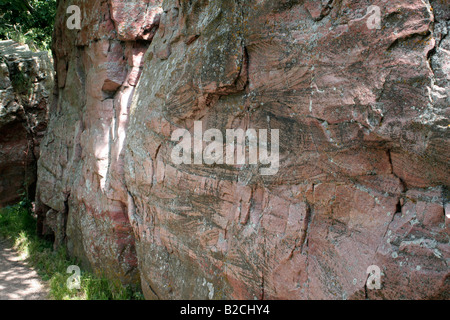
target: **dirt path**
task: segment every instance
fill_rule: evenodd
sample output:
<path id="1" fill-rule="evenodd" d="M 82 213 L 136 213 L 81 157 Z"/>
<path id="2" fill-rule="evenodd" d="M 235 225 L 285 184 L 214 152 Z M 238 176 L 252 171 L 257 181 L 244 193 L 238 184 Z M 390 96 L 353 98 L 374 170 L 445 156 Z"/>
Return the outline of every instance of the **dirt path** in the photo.
<path id="1" fill-rule="evenodd" d="M 0 300 L 46 300 L 48 293 L 46 288 L 36 272 L 23 261 L 15 250 L 11 248 L 7 241 L 0 239 Z"/>

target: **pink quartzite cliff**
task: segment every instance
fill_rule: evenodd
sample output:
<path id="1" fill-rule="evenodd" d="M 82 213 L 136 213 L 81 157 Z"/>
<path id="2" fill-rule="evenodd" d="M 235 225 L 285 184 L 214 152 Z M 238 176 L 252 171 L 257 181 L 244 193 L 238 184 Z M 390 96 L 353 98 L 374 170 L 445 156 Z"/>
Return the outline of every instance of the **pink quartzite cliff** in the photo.
<path id="1" fill-rule="evenodd" d="M 450 172 L 449 168 L 450 42 L 450 8 L 445 1 L 412 0 L 374 1 L 338 0 L 263 0 L 121 1 L 116 0 L 66 1 L 59 1 L 54 43 L 58 88 L 39 162 L 38 181 L 39 216 L 45 226 L 47 217 L 58 217 L 53 225 L 58 241 L 68 244 L 69 251 L 95 270 L 128 282 L 140 281 L 147 299 L 401 299 L 450 298 L 449 198 Z M 194 121 L 202 121 L 203 129 L 280 129 L 280 171 L 273 176 L 261 176 L 256 165 L 175 165 L 171 158 L 173 130 L 181 128 L 193 131 Z M 82 13 L 82 30 L 69 30 L 66 26 L 68 5 L 78 5 Z M 370 290 L 366 284 L 368 267 L 375 265 L 381 267 L 381 290 Z M 373 26 L 371 4 L 380 7 L 380 26 Z"/>

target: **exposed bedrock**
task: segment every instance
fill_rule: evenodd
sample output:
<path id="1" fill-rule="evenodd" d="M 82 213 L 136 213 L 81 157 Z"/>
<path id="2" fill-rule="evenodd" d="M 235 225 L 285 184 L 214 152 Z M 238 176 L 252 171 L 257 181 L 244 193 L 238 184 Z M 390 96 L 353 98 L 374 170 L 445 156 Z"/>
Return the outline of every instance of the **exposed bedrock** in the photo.
<path id="1" fill-rule="evenodd" d="M 13 204 L 28 195 L 33 200 L 35 191 L 40 143 L 46 128 L 50 96 L 53 89 L 53 69 L 47 52 L 33 52 L 25 45 L 20 45 L 9 39 L 8 41 L 0 41 L 0 207 Z"/>
<path id="2" fill-rule="evenodd" d="M 134 235 L 127 216 L 128 198 L 123 173 L 123 164 L 125 133 L 128 121 L 128 111 L 142 65 L 142 58 L 158 25 L 160 12 L 159 1 L 59 1 L 53 45 L 58 87 L 55 93 L 57 97 L 52 107 L 48 134 L 45 139 L 39 164 L 38 209 L 42 232 L 53 234 L 55 238 L 55 246 L 66 243 L 70 253 L 82 260 L 84 266 L 118 279 L 126 283 L 138 283 L 137 263 L 134 244 Z M 79 6 L 81 13 L 81 29 L 68 29 L 66 20 L 71 16 L 65 13 L 71 4 Z"/>
<path id="3" fill-rule="evenodd" d="M 68 244 L 70 252 L 97 270 L 131 283 L 140 278 L 147 299 L 340 299 L 449 298 L 449 195 L 449 138 L 450 68 L 449 7 L 441 1 L 404 0 L 392 1 L 268 1 L 189 1 L 165 0 L 162 5 L 149 1 L 97 1 L 60 1 L 55 35 L 54 52 L 59 86 L 39 164 L 38 196 L 41 217 L 59 215 L 64 235 L 58 238 Z M 215 128 L 225 135 L 226 129 L 280 129 L 280 168 L 275 175 L 260 175 L 261 165 L 174 164 L 171 155 L 175 144 L 170 137 L 176 129 L 188 129 L 194 136 L 194 122 L 201 121 L 204 130 Z M 81 31 L 66 29 L 66 8 L 71 4 L 79 5 L 83 14 Z M 373 290 L 366 285 L 368 267 L 376 265 L 381 269 L 381 289 Z M 380 6 L 380 27 L 375 21 L 370 5 Z"/>

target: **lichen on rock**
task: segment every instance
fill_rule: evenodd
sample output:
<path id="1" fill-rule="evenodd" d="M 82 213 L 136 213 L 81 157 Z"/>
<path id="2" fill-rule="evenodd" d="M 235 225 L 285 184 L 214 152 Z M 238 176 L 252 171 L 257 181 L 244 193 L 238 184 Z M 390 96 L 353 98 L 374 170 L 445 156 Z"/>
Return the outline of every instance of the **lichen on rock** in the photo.
<path id="1" fill-rule="evenodd" d="M 60 0 L 53 43 L 58 85 L 49 127 L 39 162 L 38 205 L 40 217 L 64 215 L 67 220 L 65 239 L 71 253 L 95 270 L 134 284 L 140 280 L 147 299 L 401 299 L 449 298 L 449 219 L 444 215 L 449 202 L 449 91 L 448 8 L 439 1 L 379 1 L 380 27 L 369 25 L 371 1 L 278 1 L 262 0 L 240 1 L 97 1 Z M 258 165 L 190 165 L 173 163 L 171 133 L 180 128 L 192 132 L 196 121 L 225 133 L 227 129 L 278 129 L 280 133 L 280 167 L 277 175 L 261 176 Z M 65 8 L 75 3 L 84 13 L 80 31 L 65 29 Z M 376 265 L 382 272 L 382 289 L 371 290 L 367 287 L 368 267 Z"/>
<path id="2" fill-rule="evenodd" d="M 48 112 L 53 86 L 53 70 L 50 57 L 47 52 L 33 52 L 25 45 L 20 45 L 9 39 L 8 41 L 0 41 L 0 173 L 0 206 L 10 205 L 21 199 L 21 197 L 28 196 L 32 200 L 34 196 L 37 174 L 37 161 L 41 141 L 47 126 Z"/>

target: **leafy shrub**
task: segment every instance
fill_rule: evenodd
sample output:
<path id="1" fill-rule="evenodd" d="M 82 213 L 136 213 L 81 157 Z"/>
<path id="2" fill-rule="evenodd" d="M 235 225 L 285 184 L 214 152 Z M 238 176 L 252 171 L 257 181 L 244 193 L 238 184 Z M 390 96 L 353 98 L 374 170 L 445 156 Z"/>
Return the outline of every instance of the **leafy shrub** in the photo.
<path id="1" fill-rule="evenodd" d="M 0 0 L 0 39 L 4 40 L 9 39 L 13 40 L 22 44 L 27 44 L 33 50 L 50 50 L 53 27 L 56 11 L 56 0 Z"/>

